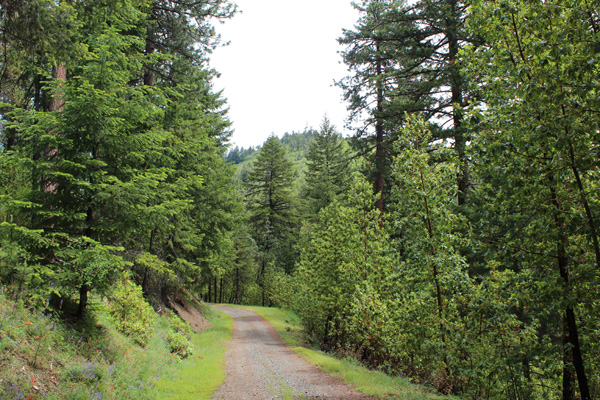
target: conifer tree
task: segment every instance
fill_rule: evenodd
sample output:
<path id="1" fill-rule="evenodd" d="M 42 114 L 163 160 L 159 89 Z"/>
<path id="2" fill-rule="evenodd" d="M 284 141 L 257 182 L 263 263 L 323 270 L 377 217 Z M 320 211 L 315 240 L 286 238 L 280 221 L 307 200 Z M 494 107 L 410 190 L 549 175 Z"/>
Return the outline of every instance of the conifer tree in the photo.
<path id="1" fill-rule="evenodd" d="M 372 160 L 370 173 L 375 186 L 375 192 L 382 192 L 383 196 L 379 206 L 388 196 L 390 184 L 390 167 L 394 152 L 392 144 L 398 136 L 405 121 L 405 112 L 419 112 L 426 118 L 437 123 L 436 138 L 451 139 L 461 164 L 457 179 L 458 194 L 457 203 L 465 203 L 469 184 L 466 150 L 467 139 L 462 124 L 462 108 L 466 103 L 466 86 L 460 71 L 458 52 L 467 43 L 472 41 L 465 32 L 466 6 L 459 0 L 406 2 L 402 0 L 365 0 L 355 6 L 361 13 L 361 17 L 354 30 L 346 30 L 339 42 L 347 47 L 342 53 L 352 75 L 337 83 L 344 90 L 352 122 L 357 122 L 354 144 L 361 152 Z"/>
<path id="2" fill-rule="evenodd" d="M 318 132 L 311 143 L 306 154 L 307 162 L 307 170 L 305 174 L 305 181 L 304 196 L 307 202 L 309 217 L 314 218 L 320 210 L 340 198 L 348 188 L 351 174 L 349 166 L 350 160 L 341 135 L 335 131 L 335 126 L 331 125 L 329 119 L 325 118 Z"/>
<path id="3" fill-rule="evenodd" d="M 270 136 L 259 152 L 256 160 L 247 176 L 247 181 L 245 185 L 247 206 L 250 214 L 250 222 L 253 228 L 254 235 L 260 254 L 260 267 L 257 279 L 263 291 L 263 305 L 266 305 L 266 283 L 265 279 L 270 272 L 270 268 L 278 268 L 291 273 L 294 264 L 293 255 L 293 239 L 292 234 L 296 225 L 291 192 L 292 178 L 292 164 L 287 158 L 284 148 L 275 136 Z"/>

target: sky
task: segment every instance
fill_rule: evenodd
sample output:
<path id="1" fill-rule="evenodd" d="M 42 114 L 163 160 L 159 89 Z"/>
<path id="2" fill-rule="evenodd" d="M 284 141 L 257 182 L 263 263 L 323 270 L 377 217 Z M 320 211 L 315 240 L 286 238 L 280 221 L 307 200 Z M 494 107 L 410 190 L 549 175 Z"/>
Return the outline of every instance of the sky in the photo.
<path id="1" fill-rule="evenodd" d="M 302 131 L 307 127 L 318 129 L 325 115 L 345 135 L 344 125 L 347 113 L 341 90 L 333 84 L 347 75 L 347 69 L 338 53 L 343 49 L 337 42 L 343 28 L 352 29 L 358 18 L 358 12 L 353 9 L 349 0 L 236 0 L 241 13 L 217 27 L 217 31 L 229 45 L 215 50 L 211 57 L 211 64 L 222 76 L 213 82 L 217 90 L 223 89 L 229 108 L 229 117 L 233 124 L 234 133 L 231 140 L 233 145 L 244 147 L 261 145 L 271 134 L 282 136 L 285 132 Z"/>

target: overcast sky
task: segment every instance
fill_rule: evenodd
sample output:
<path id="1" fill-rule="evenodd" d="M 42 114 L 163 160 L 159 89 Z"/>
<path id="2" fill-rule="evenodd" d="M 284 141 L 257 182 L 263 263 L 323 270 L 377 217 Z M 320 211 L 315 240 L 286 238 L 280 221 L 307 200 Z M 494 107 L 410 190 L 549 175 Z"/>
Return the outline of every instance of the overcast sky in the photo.
<path id="1" fill-rule="evenodd" d="M 338 52 L 343 49 L 336 41 L 342 34 L 342 28 L 352 29 L 359 15 L 352 7 L 349 0 L 311 0 L 293 1 L 271 0 L 235 0 L 242 12 L 217 28 L 224 41 L 231 41 L 228 46 L 217 49 L 211 57 L 211 65 L 222 74 L 215 82 L 215 89 L 223 89 L 230 109 L 229 114 L 235 130 L 232 139 L 234 145 L 246 147 L 262 144 L 271 133 L 281 136 L 286 132 L 301 131 L 306 127 L 318 128 L 325 113 L 340 132 L 347 134 L 343 129 L 346 113 L 341 90 L 332 84 L 348 74 Z"/>

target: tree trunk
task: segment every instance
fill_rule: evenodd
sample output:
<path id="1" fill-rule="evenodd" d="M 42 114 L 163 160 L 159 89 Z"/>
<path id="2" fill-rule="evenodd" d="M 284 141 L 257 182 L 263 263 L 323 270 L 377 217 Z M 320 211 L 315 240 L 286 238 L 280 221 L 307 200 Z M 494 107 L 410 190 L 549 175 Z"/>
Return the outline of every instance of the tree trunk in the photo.
<path id="1" fill-rule="evenodd" d="M 564 396 L 569 396 L 568 391 L 572 391 L 570 365 L 574 366 L 576 373 L 582 400 L 591 400 L 587 377 L 578 335 L 575 312 L 571 305 L 567 305 L 564 317 L 566 324 L 566 338 L 564 338 L 565 333 L 563 333 L 563 339 L 566 365 L 563 369 L 563 400 L 571 400 L 572 397 L 565 398 Z M 551 185 L 550 190 L 552 203 L 554 208 L 554 218 L 555 226 L 559 235 L 556 245 L 556 250 L 559 273 L 564 285 L 565 294 L 569 293 L 571 289 L 570 274 L 566 249 L 568 246 L 568 239 L 564 234 L 564 225 L 561 220 L 561 210 L 556 191 L 553 185 L 554 181 L 553 177 L 549 177 Z"/>
<path id="2" fill-rule="evenodd" d="M 61 63 L 61 64 L 52 68 L 52 76 L 53 80 L 58 82 L 58 87 L 63 86 L 66 81 L 67 69 L 66 71 L 65 63 Z M 53 95 L 50 99 L 48 109 L 49 112 L 58 111 L 62 111 L 64 106 L 64 98 L 61 96 Z"/>
<path id="3" fill-rule="evenodd" d="M 236 270 L 235 287 L 236 285 L 235 298 L 236 304 L 240 305 L 239 304 L 241 303 L 240 288 L 240 269 L 239 266 Z"/>
<path id="4" fill-rule="evenodd" d="M 154 29 L 154 24 L 151 22 L 147 30 L 146 42 L 145 53 L 147 55 L 153 54 L 155 50 L 155 46 L 154 42 L 155 38 Z M 154 72 L 151 65 L 147 65 L 144 69 L 144 74 L 143 78 L 144 82 L 144 85 L 149 86 L 154 86 Z"/>
<path id="5" fill-rule="evenodd" d="M 219 302 L 221 303 L 225 302 L 223 301 L 224 299 L 224 280 L 222 277 L 220 280 L 220 291 Z"/>
<path id="6" fill-rule="evenodd" d="M 89 287 L 85 284 L 84 284 L 80 286 L 79 295 L 79 304 L 77 313 L 76 317 L 79 321 L 85 318 L 87 312 L 88 298 Z"/>
<path id="7" fill-rule="evenodd" d="M 462 109 L 464 105 L 463 92 L 463 82 L 459 67 L 456 63 L 458 54 L 460 47 L 457 34 L 458 24 L 457 19 L 456 0 L 445 0 L 451 9 L 446 20 L 446 36 L 448 43 L 448 54 L 449 62 L 451 97 L 454 133 L 453 134 L 455 150 L 459 161 L 459 170 L 457 178 L 458 200 L 458 205 L 462 205 L 465 203 L 469 185 L 468 164 L 467 158 L 465 153 L 466 147 L 466 139 L 464 134 Z"/>
<path id="8" fill-rule="evenodd" d="M 563 365 L 562 388 L 562 400 L 573 400 L 574 388 L 575 377 L 572 370 L 572 351 L 570 348 L 568 338 L 568 328 L 566 314 L 567 313 L 563 314 L 562 329 L 563 334 L 562 338 L 563 350 Z"/>
<path id="9" fill-rule="evenodd" d="M 208 289 L 208 295 L 207 299 L 209 303 L 212 302 L 212 280 L 209 280 Z"/>
<path id="10" fill-rule="evenodd" d="M 218 278 L 216 277 L 215 276 L 213 280 L 214 286 L 213 294 L 214 298 L 214 303 L 218 303 Z"/>
<path id="11" fill-rule="evenodd" d="M 142 290 L 145 295 L 148 295 L 148 287 L 149 271 L 149 267 L 146 267 L 142 283 Z M 153 254 L 153 246 L 156 233 L 156 228 L 153 228 L 151 232 L 149 246 L 148 250 L 149 254 Z"/>
<path id="12" fill-rule="evenodd" d="M 376 176 L 375 179 L 375 193 L 377 193 L 381 196 L 377 199 L 376 208 L 383 214 L 384 202 L 384 195 L 383 197 L 384 183 L 385 155 L 384 143 L 383 113 L 383 84 L 381 80 L 381 77 L 383 73 L 382 66 L 382 62 L 379 58 L 379 54 L 380 46 L 378 42 L 376 44 L 376 51 L 378 59 L 376 63 L 376 77 L 377 103 L 376 105 L 377 109 L 375 117 L 376 142 L 375 157 Z M 383 222 L 380 218 L 380 224 Z"/>

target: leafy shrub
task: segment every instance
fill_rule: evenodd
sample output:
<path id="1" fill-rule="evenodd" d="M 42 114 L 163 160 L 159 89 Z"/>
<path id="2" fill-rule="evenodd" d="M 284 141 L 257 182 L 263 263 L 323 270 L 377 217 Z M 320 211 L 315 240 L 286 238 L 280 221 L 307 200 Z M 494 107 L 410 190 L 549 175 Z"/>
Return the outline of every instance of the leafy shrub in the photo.
<path id="1" fill-rule="evenodd" d="M 183 333 L 175 331 L 171 331 L 168 336 L 167 339 L 171 352 L 177 355 L 181 358 L 185 358 L 193 354 L 193 346 L 187 337 Z"/>
<path id="2" fill-rule="evenodd" d="M 153 310 L 143 297 L 142 289 L 127 279 L 123 279 L 115 284 L 111 295 L 108 309 L 111 316 L 115 321 L 118 330 L 122 333 L 131 337 L 137 343 L 143 347 L 147 344 L 153 332 L 153 326 L 155 315 Z"/>
<path id="3" fill-rule="evenodd" d="M 175 332 L 178 332 L 184 335 L 187 339 L 191 339 L 192 331 L 190 324 L 182 319 L 178 316 L 177 315 L 173 315 L 169 317 L 169 321 L 171 326 Z"/>

